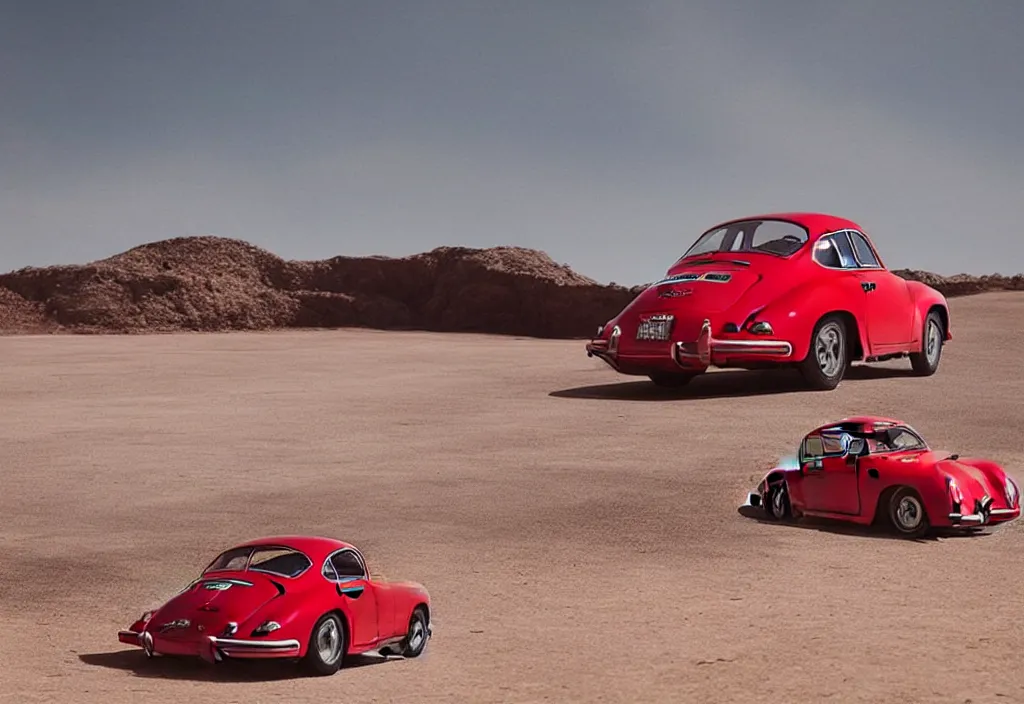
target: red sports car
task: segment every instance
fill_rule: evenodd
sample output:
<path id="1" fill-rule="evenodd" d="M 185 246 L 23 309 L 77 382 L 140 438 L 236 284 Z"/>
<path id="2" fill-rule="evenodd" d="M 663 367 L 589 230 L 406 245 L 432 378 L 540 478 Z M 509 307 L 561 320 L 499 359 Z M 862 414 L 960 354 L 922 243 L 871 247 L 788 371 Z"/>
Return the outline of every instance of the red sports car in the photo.
<path id="1" fill-rule="evenodd" d="M 887 522 L 901 535 L 918 538 L 932 528 L 969 528 L 1015 520 L 1021 513 L 1019 485 L 996 463 L 988 460 L 935 454 L 918 433 L 900 420 L 877 417 L 851 417 L 817 428 L 803 438 L 795 466 L 773 468 L 748 496 L 744 507 L 759 507 L 769 519 L 780 520 L 805 516 L 845 521 L 865 525 Z"/>
<path id="2" fill-rule="evenodd" d="M 821 213 L 780 213 L 727 221 L 705 232 L 668 271 L 665 277 L 642 292 L 614 318 L 602 326 L 586 347 L 588 356 L 597 356 L 621 374 L 647 376 L 658 386 L 681 387 L 710 366 L 751 369 L 784 365 L 798 367 L 811 388 L 833 389 L 840 383 L 851 361 L 875 362 L 908 356 L 915 373 L 928 376 L 936 372 L 944 342 L 951 339 L 949 311 L 943 295 L 925 284 L 904 279 L 888 271 L 866 233 L 853 221 Z"/>
<path id="3" fill-rule="evenodd" d="M 349 543 L 322 537 L 287 536 L 262 538 L 236 546 L 220 554 L 191 584 L 155 611 L 148 612 L 117 636 L 121 642 L 141 647 L 148 654 L 199 656 L 213 663 L 228 658 L 298 658 L 313 674 L 330 675 L 338 670 L 345 656 L 372 651 L 414 658 L 422 653 L 431 634 L 429 594 L 422 585 L 411 582 L 390 582 L 371 579 L 361 552 Z"/>

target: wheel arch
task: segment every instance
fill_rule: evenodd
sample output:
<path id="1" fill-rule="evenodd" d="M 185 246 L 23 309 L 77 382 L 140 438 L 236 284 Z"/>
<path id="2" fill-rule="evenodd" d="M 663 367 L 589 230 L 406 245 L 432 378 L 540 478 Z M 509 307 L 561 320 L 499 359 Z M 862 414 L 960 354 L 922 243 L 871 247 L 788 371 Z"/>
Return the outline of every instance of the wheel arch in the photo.
<path id="1" fill-rule="evenodd" d="M 352 645 L 351 628 L 348 617 L 342 609 L 336 607 L 327 611 L 318 618 L 314 623 L 313 628 L 315 628 L 320 619 L 328 615 L 337 615 L 341 623 L 343 635 L 345 640 L 345 645 L 343 655 L 348 655 Z M 312 629 L 309 637 L 312 638 Z"/>
<path id="2" fill-rule="evenodd" d="M 951 328 L 951 320 L 948 303 L 944 295 L 937 290 L 920 281 L 907 280 L 907 286 L 913 298 L 915 319 L 914 324 L 914 330 L 918 332 L 922 329 L 928 314 L 934 311 L 938 313 L 943 326 L 944 340 L 948 341 L 952 339 Z"/>
<path id="3" fill-rule="evenodd" d="M 852 312 L 840 308 L 823 313 L 815 322 L 815 326 L 828 316 L 835 316 L 842 320 L 845 328 L 847 340 L 847 361 L 864 360 L 867 343 L 865 332 L 857 318 Z"/>
<path id="4" fill-rule="evenodd" d="M 872 517 L 872 523 L 877 523 L 880 518 L 888 520 L 887 510 L 882 507 L 886 506 L 896 492 L 902 489 L 907 489 L 913 493 L 921 503 L 922 508 L 931 522 L 935 517 L 928 515 L 929 503 L 925 496 L 918 487 L 912 483 L 897 480 L 887 485 L 880 491 L 874 507 L 874 514 Z"/>

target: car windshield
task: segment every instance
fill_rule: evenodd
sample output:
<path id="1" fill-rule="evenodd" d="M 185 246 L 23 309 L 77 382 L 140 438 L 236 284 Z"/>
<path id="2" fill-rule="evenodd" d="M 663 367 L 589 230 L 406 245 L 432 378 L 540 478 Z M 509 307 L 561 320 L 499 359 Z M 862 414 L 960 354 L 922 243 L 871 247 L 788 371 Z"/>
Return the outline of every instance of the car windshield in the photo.
<path id="1" fill-rule="evenodd" d="M 204 573 L 223 571 L 258 571 L 288 577 L 296 577 L 310 567 L 312 563 L 305 554 L 290 548 L 271 546 L 233 548 L 221 554 L 205 569 Z"/>
<path id="2" fill-rule="evenodd" d="M 704 233 L 686 252 L 680 259 L 687 258 L 702 254 L 725 253 L 757 253 L 788 257 L 800 249 L 809 239 L 807 230 L 801 226 L 787 221 L 766 219 L 744 221 L 727 224 Z"/>

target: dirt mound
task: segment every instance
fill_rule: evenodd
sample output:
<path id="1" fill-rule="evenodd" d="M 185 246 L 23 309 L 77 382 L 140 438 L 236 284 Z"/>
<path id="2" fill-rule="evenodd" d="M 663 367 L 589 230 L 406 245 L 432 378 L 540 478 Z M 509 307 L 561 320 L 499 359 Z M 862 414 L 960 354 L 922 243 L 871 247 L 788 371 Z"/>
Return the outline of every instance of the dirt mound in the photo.
<path id="1" fill-rule="evenodd" d="M 445 247 L 405 258 L 371 257 L 337 257 L 320 261 L 288 261 L 245 242 L 216 237 L 189 237 L 151 243 L 87 265 L 26 268 L 1 276 L 0 325 L 21 332 L 30 322 L 76 332 L 116 332 L 249 330 L 288 327 L 363 326 L 377 328 L 500 333 L 544 337 L 578 337 L 590 334 L 594 327 L 619 311 L 634 294 L 619 286 L 604 286 L 557 263 L 543 252 L 511 247 L 480 249 Z"/>
<path id="2" fill-rule="evenodd" d="M 959 274 L 947 277 L 919 270 L 900 269 L 892 271 L 897 275 L 908 280 L 920 281 L 938 290 L 948 297 L 953 297 L 1001 290 L 1016 291 L 1024 290 L 1024 275 L 1020 274 L 1009 277 L 997 274 L 978 276 L 963 274 Z"/>
<path id="3" fill-rule="evenodd" d="M 86 265 L 26 268 L 0 276 L 0 332 L 147 332 L 249 330 L 294 327 L 360 327 L 510 334 L 554 338 L 584 337 L 621 310 L 644 286 L 603 285 L 554 261 L 544 252 L 514 247 L 479 249 L 445 247 L 403 258 L 341 256 L 319 261 L 289 261 L 242 241 L 217 237 L 185 237 L 150 243 Z M 903 278 L 924 281 L 951 297 L 993 290 L 1024 290 L 1024 276 L 940 276 L 922 271 L 896 270 Z"/>

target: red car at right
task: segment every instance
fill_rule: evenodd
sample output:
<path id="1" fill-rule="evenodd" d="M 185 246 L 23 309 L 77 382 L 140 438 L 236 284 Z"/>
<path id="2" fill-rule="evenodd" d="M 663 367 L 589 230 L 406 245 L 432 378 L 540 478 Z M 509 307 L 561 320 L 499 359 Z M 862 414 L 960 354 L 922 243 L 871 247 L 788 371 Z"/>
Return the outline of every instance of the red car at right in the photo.
<path id="1" fill-rule="evenodd" d="M 768 472 L 740 509 L 761 508 L 765 517 L 776 521 L 808 516 L 865 525 L 887 522 L 899 535 L 917 539 L 933 528 L 966 529 L 1004 523 L 1021 517 L 1020 486 L 1000 465 L 990 459 L 961 457 L 957 454 L 945 456 L 932 450 L 920 434 L 901 420 L 872 416 L 849 417 L 814 429 L 802 439 L 794 466 L 780 466 Z"/>

